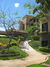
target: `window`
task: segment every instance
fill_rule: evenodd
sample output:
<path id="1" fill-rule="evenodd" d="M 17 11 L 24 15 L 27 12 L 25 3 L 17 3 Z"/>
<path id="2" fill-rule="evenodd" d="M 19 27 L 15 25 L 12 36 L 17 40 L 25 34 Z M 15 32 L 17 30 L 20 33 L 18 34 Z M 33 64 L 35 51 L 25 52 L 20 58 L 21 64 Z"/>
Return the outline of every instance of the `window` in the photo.
<path id="1" fill-rule="evenodd" d="M 36 21 L 34 18 L 34 23 Z"/>
<path id="2" fill-rule="evenodd" d="M 43 25 L 42 23 L 42 31 L 48 31 L 48 23 L 44 23 Z"/>
<path id="3" fill-rule="evenodd" d="M 25 25 L 23 23 L 22 25 L 22 30 L 26 29 L 25 28 Z"/>
<path id="4" fill-rule="evenodd" d="M 47 40 L 43 40 L 45 41 L 42 41 L 42 46 L 47 46 L 48 45 L 48 41 Z"/>

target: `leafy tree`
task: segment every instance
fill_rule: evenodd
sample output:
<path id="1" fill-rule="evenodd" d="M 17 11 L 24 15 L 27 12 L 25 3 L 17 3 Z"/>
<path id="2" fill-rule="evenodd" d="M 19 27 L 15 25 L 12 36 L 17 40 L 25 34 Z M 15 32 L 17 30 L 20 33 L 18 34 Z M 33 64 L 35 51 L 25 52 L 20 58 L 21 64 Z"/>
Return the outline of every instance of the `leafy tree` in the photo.
<path id="1" fill-rule="evenodd" d="M 8 36 L 9 40 L 9 45 L 11 43 L 12 39 L 18 40 L 17 39 L 17 37 L 14 37 L 13 32 L 11 31 L 16 30 L 15 27 L 15 26 L 17 23 L 16 19 L 18 18 L 13 19 L 15 18 L 12 18 L 12 16 L 10 16 L 10 14 L 7 16 L 6 12 L 5 12 L 1 10 L 0 11 L 0 24 L 3 24 L 1 25 L 0 26 L 4 27 L 5 30 L 7 34 L 6 36 Z M 8 32 L 11 32 L 12 33 L 11 37 Z M 9 48 L 8 47 L 8 49 L 9 49 Z"/>
<path id="2" fill-rule="evenodd" d="M 50 0 L 36 0 L 37 3 L 41 5 L 37 6 L 33 9 L 33 13 L 37 13 L 35 12 L 39 11 L 39 14 L 43 16 L 47 14 L 45 13 L 49 13 L 50 11 Z"/>
<path id="3" fill-rule="evenodd" d="M 37 22 L 35 22 L 33 26 L 29 27 L 28 28 L 26 31 L 29 32 L 30 35 L 28 35 L 32 37 L 36 34 L 34 34 L 35 32 L 39 34 L 40 28 L 39 21 Z M 36 8 L 35 4 L 34 6 L 33 3 L 31 3 L 31 0 L 30 2 L 25 4 L 24 7 L 25 8 L 29 9 L 28 10 L 28 11 L 29 14 L 33 14 L 33 10 L 35 14 L 35 12 L 36 12 L 38 8 L 37 9 L 38 5 Z M 39 17 L 37 16 L 34 18 L 38 18 Z M 40 12 L 39 10 L 38 13 Z M 35 11 L 35 9 L 36 9 L 36 10 Z M 40 19 L 38 19 L 38 20 L 39 20 Z"/>
<path id="4" fill-rule="evenodd" d="M 34 6 L 31 2 L 30 0 L 30 2 L 25 4 L 24 6 L 27 8 L 29 8 L 28 12 L 34 14 L 37 12 L 39 14 L 37 16 L 39 17 L 40 15 L 40 17 L 45 15 L 46 17 L 46 14 L 50 12 L 50 0 L 36 0 L 36 3 L 40 5 Z"/>
<path id="5" fill-rule="evenodd" d="M 31 14 L 33 13 L 33 8 L 35 8 L 35 4 L 34 6 L 33 4 L 29 2 L 25 4 L 24 7 L 25 8 L 29 9 L 28 10 L 28 13 Z"/>

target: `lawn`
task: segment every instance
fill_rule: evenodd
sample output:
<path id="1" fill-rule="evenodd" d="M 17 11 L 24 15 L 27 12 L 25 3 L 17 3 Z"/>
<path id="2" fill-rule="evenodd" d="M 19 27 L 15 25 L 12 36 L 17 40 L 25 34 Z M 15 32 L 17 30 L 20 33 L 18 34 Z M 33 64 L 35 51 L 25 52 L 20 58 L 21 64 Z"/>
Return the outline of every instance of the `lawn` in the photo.
<path id="1" fill-rule="evenodd" d="M 50 57 L 49 55 L 49 59 L 44 63 L 49 64 L 50 64 Z"/>
<path id="2" fill-rule="evenodd" d="M 0 57 L 0 60 L 5 60 L 16 59 L 23 58 L 27 56 L 28 56 L 28 54 L 21 50 L 22 49 L 17 46 L 13 46 L 9 48 L 9 53 L 11 51 L 15 52 L 14 51 L 20 54 L 17 56 L 6 57 L 4 56 L 5 57 Z M 4 49 L 3 48 L 3 50 L 4 50 Z M 6 50 L 7 52 L 7 49 Z"/>
<path id="3" fill-rule="evenodd" d="M 7 57 L 3 56 L 5 57 L 0 56 L 0 60 L 5 60 L 16 59 L 23 58 L 29 55 L 25 52 L 24 51 L 23 52 L 19 46 L 18 47 L 18 42 L 17 41 L 19 40 L 16 40 L 12 39 L 11 43 L 16 43 L 16 46 L 13 46 L 9 47 L 9 51 L 8 48 L 4 49 L 5 48 L 0 47 L 0 54 L 2 54 L 2 51 L 5 55 L 4 51 L 8 53 L 8 55 L 10 51 L 10 53 L 13 52 L 19 53 L 19 55 L 17 56 L 9 56 Z M 5 43 L 6 45 L 9 44 L 9 38 L 7 37 L 0 37 L 0 43 L 4 45 Z"/>
<path id="4" fill-rule="evenodd" d="M 39 64 L 34 64 L 26 67 L 48 67 L 40 64 Z"/>
<path id="5" fill-rule="evenodd" d="M 32 48 L 37 49 L 38 49 L 38 48 L 40 45 L 40 41 L 31 41 L 30 44 Z"/>

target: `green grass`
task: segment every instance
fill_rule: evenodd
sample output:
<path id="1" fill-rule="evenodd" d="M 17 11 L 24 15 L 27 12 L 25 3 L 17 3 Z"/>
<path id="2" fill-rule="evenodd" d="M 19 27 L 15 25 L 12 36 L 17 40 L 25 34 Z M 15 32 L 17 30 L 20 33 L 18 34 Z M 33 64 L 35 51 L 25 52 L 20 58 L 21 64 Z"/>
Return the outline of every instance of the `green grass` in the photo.
<path id="1" fill-rule="evenodd" d="M 39 64 L 34 64 L 26 67 L 48 67 L 40 64 Z"/>
<path id="2" fill-rule="evenodd" d="M 9 41 L 9 38 L 0 38 L 0 43 L 5 43 L 6 45 Z"/>
<path id="3" fill-rule="evenodd" d="M 17 46 L 13 46 L 9 48 L 9 51 L 14 51 L 20 53 L 20 55 L 19 56 L 15 56 L 7 57 L 0 57 L 0 60 L 5 60 L 16 59 L 23 58 L 27 56 L 28 56 L 28 54 L 21 50 L 22 49 Z"/>
<path id="4" fill-rule="evenodd" d="M 8 37 L 1 37 L 0 39 L 0 43 L 8 44 L 10 40 Z M 15 42 L 16 44 L 17 41 L 13 39 L 11 39 L 11 42 Z"/>
<path id="5" fill-rule="evenodd" d="M 38 49 L 43 52 L 50 53 L 50 48 L 46 47 L 39 47 Z"/>
<path id="6" fill-rule="evenodd" d="M 17 46 L 13 46 L 9 48 L 9 52 L 12 51 L 16 52 L 20 54 L 19 56 L 15 56 L 7 57 L 0 57 L 0 60 L 5 60 L 16 59 L 23 58 L 27 56 L 28 56 L 28 54 L 21 50 L 22 49 Z M 7 44 L 9 43 L 9 38 L 7 37 L 0 37 L 0 43 Z M 18 42 L 17 41 L 19 40 L 15 41 L 17 40 L 12 39 L 11 43 L 17 43 L 17 44 L 18 46 Z M 0 49 L 0 51 L 4 51 L 4 50 L 8 51 L 8 49 Z"/>
<path id="7" fill-rule="evenodd" d="M 38 49 L 38 48 L 40 45 L 40 41 L 33 41 L 31 43 L 30 41 L 30 45 L 32 46 L 32 48 Z"/>
<path id="8" fill-rule="evenodd" d="M 49 55 L 49 59 L 44 63 L 49 64 L 50 64 L 50 57 Z"/>

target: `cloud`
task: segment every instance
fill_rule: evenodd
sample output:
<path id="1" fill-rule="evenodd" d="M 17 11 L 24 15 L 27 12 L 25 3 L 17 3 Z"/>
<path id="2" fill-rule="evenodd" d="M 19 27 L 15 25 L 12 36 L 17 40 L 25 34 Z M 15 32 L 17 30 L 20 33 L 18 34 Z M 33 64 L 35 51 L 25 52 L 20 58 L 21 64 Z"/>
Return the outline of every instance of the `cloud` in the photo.
<path id="1" fill-rule="evenodd" d="M 5 31 L 5 29 L 1 27 L 0 26 L 0 31 Z"/>
<path id="2" fill-rule="evenodd" d="M 0 26 L 0 31 L 5 31 L 5 29 L 1 27 Z M 4 35 L 0 35 L 1 36 L 6 36 Z"/>
<path id="3" fill-rule="evenodd" d="M 14 5 L 15 7 L 19 7 L 20 4 L 19 3 L 15 3 Z"/>

